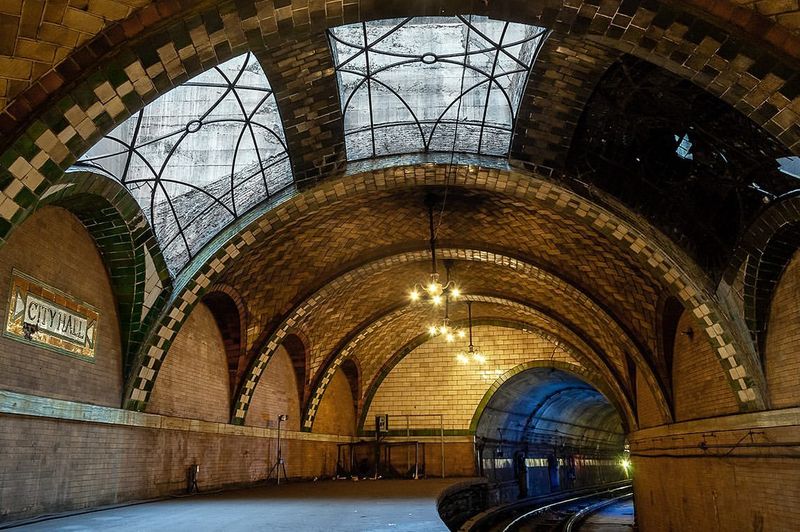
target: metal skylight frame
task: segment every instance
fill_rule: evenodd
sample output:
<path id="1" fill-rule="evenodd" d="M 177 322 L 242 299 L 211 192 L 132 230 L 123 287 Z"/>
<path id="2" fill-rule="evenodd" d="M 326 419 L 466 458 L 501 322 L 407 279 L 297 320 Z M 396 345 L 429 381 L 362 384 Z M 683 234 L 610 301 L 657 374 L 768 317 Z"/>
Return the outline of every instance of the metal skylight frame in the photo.
<path id="1" fill-rule="evenodd" d="M 329 29 L 328 34 L 338 78 L 349 160 L 360 160 L 378 156 L 417 153 L 447 153 L 455 147 L 458 152 L 482 155 L 503 156 L 507 155 L 520 102 L 529 74 L 548 31 L 544 28 L 472 16 L 451 17 L 416 17 L 366 22 Z M 419 63 L 420 69 L 433 65 L 447 65 L 461 71 L 461 85 L 455 98 L 445 103 L 443 111 L 434 120 L 419 117 L 421 109 L 415 109 L 397 87 L 393 86 L 380 75 Z M 461 27 L 465 35 L 460 51 L 438 54 L 432 41 L 424 42 L 412 53 L 379 48 L 399 32 L 414 26 L 424 28 L 427 23 L 435 30 L 437 24 Z M 408 114 L 408 120 L 392 121 L 377 120 L 373 93 L 377 90 L 385 91 L 397 99 Z M 400 132 L 410 126 L 416 129 L 416 139 L 403 149 L 385 150 L 376 139 L 376 131 L 385 130 Z M 462 108 L 460 104 L 471 94 L 478 94 L 485 84 L 486 88 L 480 121 L 461 116 L 446 118 L 449 111 Z M 493 91 L 500 93 L 507 106 L 510 119 L 505 123 L 486 120 Z M 369 123 L 364 126 L 353 126 L 354 100 L 361 90 L 367 92 Z M 481 27 L 502 24 L 500 39 L 492 38 Z M 487 137 L 498 133 L 503 136 L 502 149 L 496 146 L 488 146 Z M 485 54 L 494 54 L 490 69 L 481 68 L 479 59 Z M 513 33 L 525 32 L 524 38 L 504 42 L 511 27 Z M 367 150 L 357 145 L 358 137 L 369 131 Z M 360 27 L 360 43 L 347 40 L 345 34 L 352 34 Z M 345 79 L 354 75 L 360 79 L 351 89 Z M 502 60 L 514 66 L 512 70 L 497 69 Z M 468 74 L 480 78 L 466 86 L 463 80 Z M 470 137 L 477 129 L 477 142 L 469 149 Z M 357 65 L 358 60 L 363 64 L 360 70 Z M 377 58 L 380 65 L 372 66 Z M 386 30 L 375 36 L 384 26 Z"/>
<path id="2" fill-rule="evenodd" d="M 121 182 L 134 195 L 153 227 L 170 270 L 176 274 L 214 236 L 253 207 L 294 182 L 282 124 L 273 92 L 259 63 L 250 52 L 225 62 L 183 83 L 180 88 L 198 88 L 197 94 L 190 91 L 185 96 L 199 96 L 199 101 L 178 101 L 191 108 L 192 117 L 161 132 L 152 122 L 171 120 L 163 108 L 169 101 L 156 105 L 163 98 L 181 98 L 171 91 L 140 110 L 102 139 L 69 170 L 100 173 Z M 224 149 L 233 147 L 228 171 L 221 173 L 222 164 L 204 166 L 200 161 L 190 170 L 200 172 L 200 179 L 182 178 L 171 165 L 180 151 L 186 140 L 199 132 L 200 140 L 219 141 L 220 146 L 209 146 L 208 157 L 212 158 L 215 147 L 225 156 Z"/>

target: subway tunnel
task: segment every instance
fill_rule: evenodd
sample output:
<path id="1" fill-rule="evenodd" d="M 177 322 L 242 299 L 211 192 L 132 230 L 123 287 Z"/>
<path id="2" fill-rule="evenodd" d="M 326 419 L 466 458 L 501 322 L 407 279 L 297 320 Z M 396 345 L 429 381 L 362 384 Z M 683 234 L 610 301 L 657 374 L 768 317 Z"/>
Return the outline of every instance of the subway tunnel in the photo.
<path id="1" fill-rule="evenodd" d="M 643 530 L 792 530 L 800 507 L 798 345 L 800 125 L 800 33 L 796 6 L 773 2 L 535 2 L 520 0 L 401 2 L 274 0 L 107 0 L 100 2 L 11 0 L 0 4 L 0 369 L 0 527 L 119 529 L 318 529 L 479 530 L 577 500 L 559 519 L 604 520 L 603 502 L 618 526 Z"/>

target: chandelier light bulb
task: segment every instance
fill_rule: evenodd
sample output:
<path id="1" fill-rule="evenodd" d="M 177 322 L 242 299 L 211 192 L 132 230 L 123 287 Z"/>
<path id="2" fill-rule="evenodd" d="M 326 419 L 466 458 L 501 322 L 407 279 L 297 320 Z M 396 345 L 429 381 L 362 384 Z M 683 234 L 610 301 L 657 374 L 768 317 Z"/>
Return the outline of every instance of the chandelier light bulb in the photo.
<path id="1" fill-rule="evenodd" d="M 457 355 L 457 359 L 460 364 L 464 364 L 465 365 L 469 363 L 469 358 L 462 353 L 460 353 Z"/>
<path id="2" fill-rule="evenodd" d="M 477 364 L 483 364 L 486 360 L 484 355 L 479 352 L 474 352 L 473 354 L 473 358 Z"/>
<path id="3" fill-rule="evenodd" d="M 434 295 L 432 298 L 432 303 L 437 306 L 441 305 L 442 301 L 442 297 L 439 295 Z"/>
<path id="4" fill-rule="evenodd" d="M 438 333 L 438 329 L 436 326 L 432 325 L 433 326 L 430 326 L 428 330 L 430 335 L 432 336 L 436 336 Z"/>
<path id="5" fill-rule="evenodd" d="M 415 289 L 410 292 L 409 296 L 411 301 L 413 302 L 417 302 L 419 300 L 420 296 L 419 292 Z"/>
<path id="6" fill-rule="evenodd" d="M 447 342 L 451 342 L 451 343 L 455 340 L 455 336 L 451 333 L 447 333 L 445 338 Z"/>
<path id="7" fill-rule="evenodd" d="M 451 290 L 451 294 L 453 298 L 458 299 L 456 298 L 460 297 L 460 291 L 457 287 L 453 287 Z"/>
<path id="8" fill-rule="evenodd" d="M 428 294 L 432 297 L 440 297 L 443 292 L 443 287 L 441 283 L 432 281 L 426 288 Z"/>
<path id="9" fill-rule="evenodd" d="M 466 334 L 464 330 L 463 329 L 459 329 L 457 335 L 458 333 L 458 337 L 461 339 L 465 338 Z"/>

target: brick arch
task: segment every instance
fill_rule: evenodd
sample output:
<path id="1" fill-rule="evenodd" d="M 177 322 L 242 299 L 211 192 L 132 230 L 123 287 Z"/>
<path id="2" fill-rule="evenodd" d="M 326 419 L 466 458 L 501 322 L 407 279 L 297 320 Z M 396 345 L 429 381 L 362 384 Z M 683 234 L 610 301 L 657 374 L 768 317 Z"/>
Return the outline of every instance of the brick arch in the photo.
<path id="1" fill-rule="evenodd" d="M 351 357 L 346 359 L 341 363 L 340 367 L 349 384 L 354 404 L 354 411 L 358 413 L 358 399 L 360 395 L 360 391 L 361 381 L 360 383 L 361 371 L 357 359 Z"/>
<path id="2" fill-rule="evenodd" d="M 578 331 L 575 324 L 567 322 L 563 316 L 554 317 L 535 307 L 532 303 L 518 301 L 495 295 L 472 294 L 466 297 L 468 300 L 521 310 L 527 316 L 525 322 L 508 318 L 502 319 L 479 317 L 472 320 L 475 325 L 500 324 L 514 328 L 535 330 L 541 336 L 562 347 L 575 358 L 594 368 L 606 378 L 619 386 L 620 394 L 624 396 L 624 379 L 600 348 Z M 401 306 L 393 308 L 377 317 L 367 319 L 362 326 L 355 329 L 332 352 L 330 357 L 317 373 L 309 400 L 304 409 L 302 430 L 312 430 L 317 407 L 339 365 L 343 361 L 356 355 L 363 340 L 397 319 L 397 317 L 409 311 L 410 306 Z M 428 334 L 419 334 L 396 350 L 388 360 L 383 362 L 362 396 L 365 405 L 362 414 L 366 415 L 366 404 L 377 390 L 380 383 L 397 363 L 409 352 L 429 339 Z M 465 320 L 455 320 L 453 325 L 461 327 L 467 326 Z M 658 397 L 663 397 L 663 392 L 654 392 Z M 543 322 L 549 323 L 551 327 L 547 328 Z M 669 410 L 665 403 L 664 412 Z"/>
<path id="3" fill-rule="evenodd" d="M 263 371 L 285 335 L 307 316 L 354 283 L 365 280 L 384 268 L 398 264 L 413 262 L 426 262 L 431 259 L 428 250 L 418 250 L 384 257 L 367 263 L 341 274 L 295 306 L 270 333 L 264 347 L 253 360 L 249 374 L 235 403 L 233 423 L 243 423 L 250 401 Z M 567 297 L 590 310 L 620 342 L 635 354 L 636 363 L 647 369 L 648 379 L 652 379 L 652 357 L 647 347 L 635 339 L 635 335 L 622 325 L 619 319 L 591 295 L 579 289 L 561 277 L 543 269 L 526 260 L 508 256 L 485 249 L 459 249 L 442 248 L 437 251 L 441 258 L 483 262 L 510 269 L 517 273 L 553 287 L 554 293 Z M 329 359 L 328 368 L 324 374 L 318 372 L 316 378 L 331 379 L 336 368 Z M 650 382 L 654 389 L 659 389 L 662 383 Z M 322 400 L 320 395 L 309 398 L 312 402 Z"/>
<path id="4" fill-rule="evenodd" d="M 482 414 L 494 395 L 507 380 L 524 371 L 535 368 L 553 368 L 569 372 L 595 387 L 599 391 L 606 397 L 620 415 L 625 433 L 636 429 L 637 425 L 635 416 L 627 403 L 622 402 L 606 384 L 585 368 L 564 362 L 558 361 L 546 361 L 538 360 L 518 365 L 500 376 L 489 388 L 476 409 L 470 424 L 470 432 L 474 434 L 477 429 Z"/>
<path id="5" fill-rule="evenodd" d="M 277 9 L 274 4 L 244 1 L 231 5 L 195 4 L 186 12 L 175 2 L 160 0 L 123 22 L 113 26 L 71 56 L 49 80 L 21 96 L 0 115 L 0 128 L 9 142 L 0 156 L 5 197 L 1 211 L 0 238 L 4 238 L 26 217 L 37 197 L 97 138 L 147 102 L 188 77 L 239 52 L 270 50 L 295 46 L 303 52 L 292 65 L 296 74 L 311 72 L 308 85 L 313 86 L 319 74 L 303 43 L 326 27 L 361 20 L 419 13 L 413 4 L 382 9 L 371 3 L 309 5 L 290 3 Z M 676 7 L 657 4 L 608 6 L 609 12 L 592 5 L 562 5 L 556 9 L 518 0 L 511 2 L 480 4 L 466 11 L 500 17 L 513 13 L 514 20 L 556 27 L 553 38 L 590 35 L 615 49 L 641 56 L 675 70 L 716 94 L 724 94 L 738 108 L 797 152 L 800 141 L 791 104 L 797 97 L 798 85 L 793 66 L 798 58 L 797 37 L 764 18 L 725 2 L 717 2 L 709 13 L 694 0 Z M 750 408 L 763 406 L 762 377 L 746 346 L 740 345 L 748 372 L 738 383 L 740 400 Z M 341 157 L 334 145 L 325 145 L 309 165 L 309 177 L 336 166 Z M 742 353 L 730 347 L 735 340 L 713 326 L 720 321 L 717 317 L 706 319 L 723 358 L 735 365 L 739 363 L 729 357 Z M 464 12 L 458 5 L 427 6 L 426 14 Z M 312 123 L 296 127 L 297 133 L 318 131 Z M 57 107 L 44 112 L 45 104 L 57 100 Z M 323 91 L 325 101 L 331 102 L 335 95 Z M 735 37 L 719 28 L 734 27 Z M 774 51 L 782 55 L 773 62 L 769 57 Z M 701 320 L 710 315 L 699 307 Z M 157 350 L 169 346 L 166 337 Z M 701 18 L 688 12 L 706 12 Z M 313 141 L 306 136 L 300 145 Z"/>
<path id="6" fill-rule="evenodd" d="M 744 289 L 743 293 L 744 317 L 752 339 L 758 352 L 763 360 L 770 306 L 773 294 L 782 274 L 795 252 L 800 246 L 800 192 L 796 192 L 781 198 L 764 210 L 757 220 L 752 224 L 743 237 L 720 283 L 723 293 L 733 295 L 732 287 L 736 281 L 740 268 L 744 267 Z"/>
<path id="7" fill-rule="evenodd" d="M 281 342 L 281 344 L 286 350 L 289 355 L 296 379 L 299 405 L 302 405 L 305 397 L 306 384 L 307 380 L 307 348 L 308 342 L 303 340 L 297 332 L 292 332 L 285 336 Z"/>
<path id="8" fill-rule="evenodd" d="M 606 397 L 620 415 L 623 425 L 623 431 L 628 432 L 636 429 L 636 419 L 628 404 L 620 401 L 619 397 L 602 380 L 598 380 L 595 375 L 583 367 L 559 361 L 535 360 L 517 366 L 507 371 L 495 380 L 486 392 L 475 410 L 470 423 L 470 432 L 474 434 L 477 429 L 484 411 L 494 395 L 507 380 L 527 370 L 535 368 L 550 368 L 562 370 L 572 374 L 593 386 Z"/>
<path id="9" fill-rule="evenodd" d="M 744 411 L 764 408 L 763 375 L 749 344 L 740 341 L 738 323 L 729 321 L 696 267 L 685 255 L 649 230 L 622 219 L 618 215 L 534 174 L 519 171 L 489 169 L 471 166 L 458 168 L 449 178 L 453 186 L 500 192 L 523 201 L 545 205 L 564 215 L 590 225 L 619 245 L 619 252 L 631 256 L 645 269 L 664 281 L 664 287 L 673 293 L 706 325 L 705 334 L 719 356 L 724 371 L 735 366 L 738 377 L 728 377 Z M 444 164 L 385 168 L 343 177 L 291 197 L 269 210 L 254 211 L 250 222 L 240 224 L 235 235 L 217 239 L 214 253 L 202 268 L 198 267 L 182 280 L 150 341 L 140 353 L 141 375 L 128 381 L 125 404 L 130 409 L 144 408 L 154 378 L 172 339 L 181 325 L 187 312 L 217 276 L 264 234 L 282 229 L 293 217 L 310 212 L 327 204 L 379 191 L 442 185 L 448 168 Z"/>
<path id="10" fill-rule="evenodd" d="M 231 398 L 233 396 L 246 366 L 246 357 L 247 307 L 240 294 L 233 288 L 227 285 L 218 284 L 202 297 L 202 301 L 208 308 L 213 316 L 220 331 L 225 349 L 228 367 Z"/>
<path id="11" fill-rule="evenodd" d="M 574 133 L 585 106 L 597 84 L 610 65 L 622 54 L 619 50 L 572 35 L 568 35 L 561 38 L 549 39 L 543 44 L 534 64 L 523 94 L 515 125 L 515 134 L 512 140 L 511 159 L 529 168 L 543 167 L 553 169 L 564 169 Z"/>
<path id="12" fill-rule="evenodd" d="M 796 151 L 800 148 L 800 132 L 794 126 L 797 116 L 789 106 L 799 93 L 794 64 L 800 57 L 800 39 L 768 19 L 722 0 L 709 11 L 696 0 L 669 6 L 659 3 L 604 5 L 602 10 L 593 4 L 562 4 L 555 8 L 520 0 L 463 5 L 448 3 L 420 7 L 412 3 L 382 8 L 371 2 L 313 4 L 296 0 L 277 7 L 271 2 L 244 1 L 216 6 L 209 2 L 186 7 L 171 0 L 157 0 L 121 23 L 111 26 L 64 61 L 57 70 L 22 94 L 0 116 L 0 130 L 9 140 L 0 157 L 10 172 L 0 175 L 6 197 L 0 218 L 8 222 L 2 238 L 30 212 L 30 194 L 20 194 L 19 183 L 42 178 L 47 185 L 103 134 L 146 103 L 182 81 L 240 52 L 275 53 L 268 63 L 279 65 L 286 78 L 273 74 L 279 108 L 283 117 L 310 116 L 310 121 L 286 124 L 289 145 L 303 147 L 302 155 L 289 150 L 298 176 L 311 179 L 337 167 L 342 159 L 341 119 L 335 111 L 336 94 L 331 69 L 313 51 L 321 51 L 320 37 L 326 27 L 372 19 L 413 15 L 475 13 L 556 28 L 551 38 L 592 36 L 610 47 L 655 61 L 721 96 Z M 314 103 L 295 97 L 298 87 L 314 96 Z M 58 109 L 44 110 L 46 104 L 58 99 Z M 770 52 L 784 56 L 770 61 Z M 34 197 L 42 191 L 32 187 Z M 727 31 L 734 27 L 736 37 Z M 515 136 L 525 136 L 522 129 Z"/>
<path id="13" fill-rule="evenodd" d="M 36 209 L 46 205 L 55 205 L 65 208 L 77 216 L 94 239 L 108 271 L 118 308 L 123 354 L 124 376 L 128 377 L 132 369 L 133 356 L 139 349 L 148 329 L 158 312 L 148 312 L 148 308 L 160 309 L 166 301 L 165 288 L 170 286 L 170 276 L 156 240 L 136 201 L 123 186 L 102 176 L 86 172 L 64 174 L 64 178 L 47 190 L 37 205 Z"/>
<path id="14" fill-rule="evenodd" d="M 617 379 L 602 368 L 597 368 L 588 356 L 571 343 L 534 324 L 515 320 L 478 318 L 473 320 L 473 326 L 489 325 L 520 330 L 528 330 L 548 340 L 581 362 L 586 361 L 591 363 L 582 369 L 587 372 L 596 371 L 604 378 L 610 379 L 606 388 L 612 391 L 613 397 L 617 398 L 630 415 L 630 419 L 634 420 L 632 402 Z M 431 340 L 428 334 L 420 334 L 390 356 L 384 364 L 380 372 L 365 391 L 364 400 L 359 426 L 364 426 L 370 405 L 382 382 L 401 361 L 418 347 Z M 667 404 L 662 404 L 666 416 Z M 659 391 L 653 392 L 664 397 Z M 556 360 L 549 363 L 556 364 Z M 464 326 L 462 322 L 457 325 Z M 304 417 L 304 422 L 308 419 Z"/>
<path id="15" fill-rule="evenodd" d="M 658 306 L 659 308 L 658 314 L 659 328 L 659 350 L 661 355 L 658 359 L 663 361 L 663 366 L 659 369 L 665 373 L 668 393 L 671 399 L 674 401 L 672 390 L 674 386 L 673 377 L 674 347 L 675 336 L 679 333 L 678 326 L 681 317 L 686 309 L 680 301 L 674 295 L 669 295 L 660 299 Z"/>

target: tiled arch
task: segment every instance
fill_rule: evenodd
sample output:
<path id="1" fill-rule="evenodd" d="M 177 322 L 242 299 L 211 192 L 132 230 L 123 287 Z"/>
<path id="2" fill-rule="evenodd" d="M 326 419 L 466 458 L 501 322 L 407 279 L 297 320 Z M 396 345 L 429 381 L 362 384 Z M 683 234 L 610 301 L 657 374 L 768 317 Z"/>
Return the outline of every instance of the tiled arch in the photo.
<path id="1" fill-rule="evenodd" d="M 632 403 L 623 386 L 608 366 L 598 366 L 594 360 L 594 356 L 556 334 L 530 322 L 509 319 L 479 318 L 473 320 L 473 326 L 489 325 L 520 330 L 528 330 L 548 340 L 569 354 L 584 365 L 584 370 L 592 372 L 607 384 L 607 388 L 613 391 L 614 396 L 627 411 L 633 412 Z M 364 391 L 359 427 L 363 427 L 370 405 L 382 382 L 397 365 L 412 351 L 430 340 L 429 335 L 423 333 L 414 338 L 389 356 Z M 308 404 L 305 409 L 302 430 L 312 430 L 316 409 L 316 404 Z M 517 302 L 506 301 L 501 298 L 478 296 L 474 301 L 493 302 L 499 305 L 521 305 Z M 324 378 L 315 392 L 315 397 L 320 401 L 327 387 Z M 668 416 L 668 407 L 663 400 L 663 394 L 657 391 L 656 395 L 662 396 L 661 406 L 663 415 Z M 335 360 L 331 367 L 335 370 L 338 365 Z"/>
<path id="2" fill-rule="evenodd" d="M 392 265 L 413 262 L 428 262 L 430 255 L 426 250 L 391 255 L 369 262 L 334 279 L 296 306 L 271 333 L 262 351 L 257 354 L 235 402 L 234 423 L 243 423 L 250 402 L 262 373 L 281 341 L 303 318 L 322 306 L 325 301 L 335 296 L 344 289 L 375 274 Z M 552 288 L 554 294 L 569 298 L 578 305 L 582 305 L 604 325 L 603 329 L 608 331 L 634 355 L 639 366 L 650 369 L 646 374 L 652 379 L 652 358 L 645 347 L 635 340 L 635 336 L 624 328 L 619 321 L 589 295 L 583 292 L 557 276 L 523 260 L 482 249 L 455 249 L 443 248 L 438 250 L 439 258 L 483 262 L 510 269 L 515 273 L 544 283 Z M 660 383 L 650 382 L 652 386 L 659 389 Z M 336 370 L 329 366 L 328 371 Z"/>
<path id="3" fill-rule="evenodd" d="M 792 63 L 800 57 L 799 38 L 765 18 L 723 1 L 707 6 L 712 14 L 699 17 L 689 13 L 701 5 L 692 0 L 688 11 L 651 0 L 642 3 L 612 2 L 601 5 L 564 3 L 555 7 L 519 0 L 461 5 L 445 1 L 420 5 L 335 1 L 310 5 L 304 0 L 272 2 L 244 1 L 194 5 L 168 0 L 158 0 L 119 24 L 115 24 L 63 62 L 46 88 L 37 85 L 35 94 L 24 93 L 0 115 L 0 129 L 9 140 L 0 153 L 0 189 L 0 238 L 4 239 L 31 211 L 36 198 L 94 141 L 147 102 L 196 73 L 247 50 L 276 55 L 266 62 L 284 73 L 285 78 L 268 68 L 283 117 L 308 116 L 308 120 L 286 124 L 288 144 L 302 148 L 302 156 L 289 150 L 300 177 L 320 176 L 340 165 L 342 140 L 331 71 L 320 58 L 320 36 L 327 27 L 364 20 L 409 15 L 471 12 L 537 24 L 554 29 L 552 40 L 565 36 L 593 36 L 611 48 L 641 55 L 677 72 L 727 100 L 797 152 L 800 148 L 800 126 L 796 125 L 800 106 L 800 80 Z M 777 50 L 784 56 L 771 61 L 765 52 Z M 522 125 L 515 135 L 523 138 L 527 133 Z M 736 27 L 736 37 L 722 28 Z M 57 104 L 43 111 L 55 99 Z"/>
<path id="4" fill-rule="evenodd" d="M 614 393 L 605 383 L 597 379 L 595 375 L 585 368 L 572 364 L 560 361 L 544 361 L 538 360 L 516 366 L 499 377 L 489 388 L 479 404 L 470 424 L 470 430 L 473 434 L 477 429 L 482 414 L 497 390 L 510 378 L 529 369 L 542 367 L 560 369 L 576 375 L 585 380 L 603 393 L 620 414 L 626 426 L 626 431 L 633 430 L 637 427 L 636 419 L 628 404 L 620 402 L 618 398 Z"/>
<path id="5" fill-rule="evenodd" d="M 222 334 L 223 342 L 225 348 L 229 374 L 229 379 L 232 397 L 244 370 L 246 350 L 246 335 L 248 319 L 248 311 L 246 303 L 238 290 L 224 283 L 216 283 L 204 296 L 204 302 L 211 312 L 217 322 L 217 326 Z M 230 302 L 237 311 L 235 315 L 225 313 L 214 307 L 208 296 L 222 296 Z M 231 337 L 230 328 L 232 324 L 238 326 L 239 338 L 237 342 Z"/>
<path id="6" fill-rule="evenodd" d="M 375 348 L 375 338 L 380 336 L 393 338 L 378 343 L 385 352 L 397 356 L 408 354 L 406 350 L 421 344 L 428 338 L 426 334 L 397 335 L 396 322 L 406 323 L 408 316 L 420 319 L 412 310 L 416 307 L 405 305 L 398 305 L 377 316 L 368 319 L 355 329 L 335 348 L 317 372 L 309 399 L 304 408 L 304 420 L 301 430 L 312 430 L 317 407 L 339 365 L 348 358 L 360 359 L 366 349 Z M 611 382 L 616 382 L 622 391 L 626 385 L 625 378 L 609 359 L 609 355 L 578 329 L 578 324 L 566 322 L 564 316 L 553 316 L 527 302 L 512 299 L 498 295 L 470 294 L 464 298 L 470 301 L 492 305 L 504 309 L 513 310 L 523 318 L 527 327 L 539 331 L 540 336 L 546 337 L 558 345 L 568 346 L 571 354 L 589 367 L 593 367 Z M 374 392 L 375 380 L 381 380 L 396 363 L 374 356 L 368 359 L 370 371 L 363 373 L 364 384 L 370 383 L 370 389 Z M 475 324 L 483 324 L 500 319 L 478 316 L 473 320 Z M 464 327 L 467 323 L 462 320 L 454 320 L 454 326 Z M 659 390 L 653 394 L 664 401 L 664 392 Z M 500 320 L 506 323 L 514 323 L 510 316 Z M 670 411 L 665 402 L 664 412 Z M 414 336 L 406 342 L 408 336 Z"/>
<path id="7" fill-rule="evenodd" d="M 763 354 L 769 310 L 774 290 L 778 283 L 783 272 L 797 249 L 800 249 L 800 192 L 795 192 L 780 199 L 768 207 L 751 226 L 743 237 L 720 283 L 723 293 L 732 294 L 740 269 L 744 268 L 743 304 L 745 320 L 759 353 Z"/>
<path id="8" fill-rule="evenodd" d="M 47 190 L 39 202 L 39 206 L 56 205 L 66 208 L 78 217 L 92 236 L 105 263 L 115 295 L 122 329 L 120 333 L 124 357 L 124 377 L 128 376 L 133 361 L 127 355 L 138 351 L 149 327 L 166 301 L 166 290 L 170 285 L 170 276 L 154 235 L 146 222 L 136 201 L 123 186 L 102 176 L 86 172 L 64 174 L 64 178 Z"/>
<path id="9" fill-rule="evenodd" d="M 675 294 L 705 327 L 706 336 L 713 347 L 744 410 L 760 409 L 764 407 L 763 376 L 751 345 L 738 341 L 740 333 L 737 323 L 729 321 L 715 299 L 710 287 L 688 258 L 676 249 L 664 248 L 660 240 L 651 237 L 652 230 L 645 231 L 624 221 L 613 213 L 549 181 L 524 172 L 460 166 L 455 176 L 450 175 L 451 185 L 500 192 L 525 201 L 544 204 L 566 216 L 574 217 L 593 227 L 619 244 L 619 252 L 630 254 L 645 268 L 663 280 L 665 287 Z M 182 280 L 152 337 L 140 354 L 139 369 L 128 382 L 125 406 L 132 409 L 144 408 L 154 379 L 172 340 L 196 301 L 212 283 L 214 278 L 264 233 L 282 230 L 293 218 L 329 203 L 346 201 L 348 197 L 384 190 L 443 184 L 447 169 L 444 165 L 427 165 L 389 168 L 328 180 L 317 187 L 295 196 L 265 213 L 218 245 L 216 253 L 207 259 L 206 266 L 195 271 L 191 278 Z"/>

